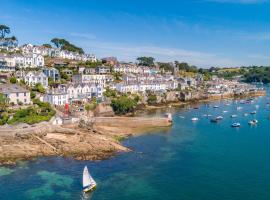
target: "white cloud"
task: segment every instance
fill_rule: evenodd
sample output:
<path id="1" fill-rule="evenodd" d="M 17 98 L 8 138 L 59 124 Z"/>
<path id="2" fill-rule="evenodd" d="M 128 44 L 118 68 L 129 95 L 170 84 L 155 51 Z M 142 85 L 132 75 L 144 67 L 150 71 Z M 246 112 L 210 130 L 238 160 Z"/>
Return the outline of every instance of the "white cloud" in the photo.
<path id="1" fill-rule="evenodd" d="M 219 66 L 228 66 L 233 67 L 242 65 L 240 62 L 227 58 L 220 57 L 215 54 L 198 51 L 195 51 L 177 48 L 170 48 L 154 46 L 147 46 L 143 45 L 141 46 L 128 44 L 114 43 L 110 43 L 95 41 L 89 41 L 80 44 L 87 50 L 94 51 L 99 57 L 108 56 L 115 56 L 119 58 L 117 59 L 128 61 L 134 61 L 137 57 L 142 56 L 150 56 L 154 57 L 159 61 L 175 61 L 175 60 L 188 62 L 189 63 L 200 67 Z"/>

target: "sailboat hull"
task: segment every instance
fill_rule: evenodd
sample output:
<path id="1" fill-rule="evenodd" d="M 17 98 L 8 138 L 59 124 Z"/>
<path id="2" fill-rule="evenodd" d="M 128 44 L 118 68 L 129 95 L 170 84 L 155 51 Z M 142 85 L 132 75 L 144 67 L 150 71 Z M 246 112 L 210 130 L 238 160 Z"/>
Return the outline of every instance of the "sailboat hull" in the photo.
<path id="1" fill-rule="evenodd" d="M 94 191 L 96 189 L 96 185 L 91 185 L 93 186 L 90 186 L 86 188 L 82 189 L 84 190 L 82 191 L 86 193 Z"/>

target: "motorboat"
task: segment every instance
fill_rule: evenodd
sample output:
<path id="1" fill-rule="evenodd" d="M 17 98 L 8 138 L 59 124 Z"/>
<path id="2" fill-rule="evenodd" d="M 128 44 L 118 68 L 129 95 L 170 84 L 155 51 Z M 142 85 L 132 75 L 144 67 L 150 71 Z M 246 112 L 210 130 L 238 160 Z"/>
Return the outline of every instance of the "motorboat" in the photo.
<path id="1" fill-rule="evenodd" d="M 234 114 L 230 116 L 232 117 L 230 118 L 236 118 L 238 116 Z"/>
<path id="2" fill-rule="evenodd" d="M 252 121 L 251 119 L 248 123 L 251 125 L 256 125 L 258 122 L 258 120 L 254 119 Z"/>

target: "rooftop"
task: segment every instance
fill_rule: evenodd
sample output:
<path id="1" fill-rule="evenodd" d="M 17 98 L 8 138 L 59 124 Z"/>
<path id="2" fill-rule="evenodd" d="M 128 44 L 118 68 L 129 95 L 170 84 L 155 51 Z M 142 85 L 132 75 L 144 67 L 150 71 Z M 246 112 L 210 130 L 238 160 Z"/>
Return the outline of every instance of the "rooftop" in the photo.
<path id="1" fill-rule="evenodd" d="M 16 84 L 1 84 L 0 87 L 0 93 L 7 94 L 21 92 L 29 92 L 28 90 Z"/>

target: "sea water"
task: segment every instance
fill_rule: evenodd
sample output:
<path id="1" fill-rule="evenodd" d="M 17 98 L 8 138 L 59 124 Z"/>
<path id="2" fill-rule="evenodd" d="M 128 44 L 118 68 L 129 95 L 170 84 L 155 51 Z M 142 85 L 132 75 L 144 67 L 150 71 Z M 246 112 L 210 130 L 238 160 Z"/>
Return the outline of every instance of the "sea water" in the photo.
<path id="1" fill-rule="evenodd" d="M 111 200 L 136 200 L 140 199 L 171 200 L 183 199 L 188 200 L 218 199 L 227 200 L 270 200 L 270 122 L 267 118 L 270 113 L 270 108 L 267 104 L 270 100 L 268 96 L 256 98 L 253 103 L 241 104 L 237 101 L 231 101 L 227 107 L 227 101 L 222 101 L 199 105 L 199 109 L 183 109 L 170 108 L 163 110 L 152 111 L 148 116 L 159 115 L 169 111 L 173 114 L 173 126 L 167 129 L 154 131 L 144 135 L 130 138 L 124 141 L 124 145 L 132 149 L 130 153 L 119 154 L 114 158 L 102 161 L 78 161 L 68 158 L 55 157 L 49 158 L 39 158 L 35 160 L 26 162 L 19 162 L 17 166 L 7 167 L 0 167 L 0 199 L 15 200 L 35 199 L 50 200 L 74 199 Z M 98 184 L 97 189 L 90 195 L 83 195 L 81 182 L 83 169 L 86 164 L 90 172 Z M 208 114 L 215 116 L 221 115 L 225 118 L 218 123 L 211 123 L 209 118 L 204 116 Z M 248 121 L 255 118 L 260 122 L 255 126 L 249 126 Z M 232 128 L 231 124 L 235 122 L 241 123 L 241 128 Z M 258 114 L 245 116 L 242 114 L 251 112 L 256 110 Z M 194 117 L 200 118 L 195 123 L 190 120 Z M 244 107 L 240 110 L 236 110 L 239 106 Z M 216 104 L 220 108 L 213 108 Z M 238 117 L 230 118 L 234 114 Z M 224 110 L 229 111 L 224 114 Z"/>

